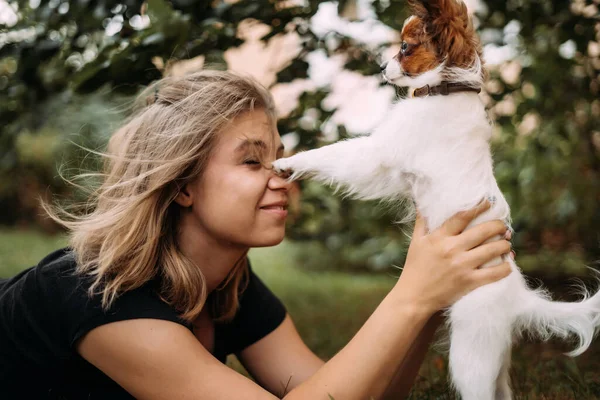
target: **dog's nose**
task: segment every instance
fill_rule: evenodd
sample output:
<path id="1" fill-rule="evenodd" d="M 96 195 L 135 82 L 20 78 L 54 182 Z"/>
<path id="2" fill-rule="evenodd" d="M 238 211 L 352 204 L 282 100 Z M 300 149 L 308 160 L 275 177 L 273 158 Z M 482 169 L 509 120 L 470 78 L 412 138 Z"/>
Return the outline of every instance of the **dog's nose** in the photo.
<path id="1" fill-rule="evenodd" d="M 380 68 L 382 72 L 386 69 L 388 62 L 382 62 L 384 63 L 380 64 Z"/>

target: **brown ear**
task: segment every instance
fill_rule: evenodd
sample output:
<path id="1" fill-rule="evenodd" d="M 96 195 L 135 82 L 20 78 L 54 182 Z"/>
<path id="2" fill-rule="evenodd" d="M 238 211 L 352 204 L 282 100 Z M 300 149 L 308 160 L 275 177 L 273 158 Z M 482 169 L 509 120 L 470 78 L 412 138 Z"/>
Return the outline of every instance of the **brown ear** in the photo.
<path id="1" fill-rule="evenodd" d="M 474 52 L 478 52 L 479 43 L 471 23 L 465 3 L 461 0 L 410 0 L 409 4 L 415 15 L 424 21 L 425 33 L 437 48 L 439 57 L 446 58 L 446 66 L 468 66 L 473 58 Z"/>
<path id="2" fill-rule="evenodd" d="M 408 0 L 407 3 L 411 12 L 411 14 L 425 21 L 429 18 L 429 8 L 425 5 L 431 2 L 428 1 L 414 0 Z"/>
<path id="3" fill-rule="evenodd" d="M 466 5 L 462 0 L 408 0 L 408 5 L 412 12 L 412 14 L 422 19 L 427 24 L 437 22 L 442 22 L 438 19 L 460 19 L 466 26 L 469 20 Z"/>

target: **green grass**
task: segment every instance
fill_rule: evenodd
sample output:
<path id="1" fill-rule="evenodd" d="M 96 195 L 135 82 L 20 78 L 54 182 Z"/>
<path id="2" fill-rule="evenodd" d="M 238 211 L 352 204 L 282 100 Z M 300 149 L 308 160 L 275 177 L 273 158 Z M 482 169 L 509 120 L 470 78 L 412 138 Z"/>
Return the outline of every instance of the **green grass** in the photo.
<path id="1" fill-rule="evenodd" d="M 14 275 L 25 268 L 35 265 L 46 255 L 54 250 L 65 246 L 67 242 L 66 236 L 62 235 L 49 236 L 39 232 L 30 230 L 16 230 L 0 229 L 0 278 L 6 278 Z"/>
<path id="2" fill-rule="evenodd" d="M 338 272 L 324 271 L 307 271 L 293 265 L 294 247 L 285 243 L 275 248 L 251 250 L 250 256 L 254 270 L 283 301 L 304 339 L 319 356 L 329 358 L 348 342 L 395 283 L 395 277 L 379 275 L 352 275 Z"/>
<path id="3" fill-rule="evenodd" d="M 283 301 L 307 344 L 321 357 L 328 359 L 347 343 L 394 284 L 396 277 L 383 275 L 353 275 L 337 272 L 307 271 L 294 264 L 294 252 L 299 250 L 287 242 L 274 248 L 252 250 L 250 256 L 254 270 Z M 566 399 L 587 400 L 600 399 L 600 341 L 596 341 L 586 353 L 574 360 L 561 354 L 569 349 L 562 343 L 547 343 L 527 342 L 516 347 L 513 356 L 512 383 L 518 400 L 562 400 Z M 36 232 L 0 230 L 0 277 L 8 277 L 29 266 L 33 265 L 49 252 L 64 245 L 66 241 L 64 236 L 48 237 Z M 454 395 L 448 392 L 447 377 L 447 362 L 442 349 L 431 349 L 422 367 L 411 397 L 415 400 L 455 399 Z M 547 281 L 553 289 L 561 290 L 561 280 Z M 235 369 L 242 370 L 233 358 L 230 363 Z"/>

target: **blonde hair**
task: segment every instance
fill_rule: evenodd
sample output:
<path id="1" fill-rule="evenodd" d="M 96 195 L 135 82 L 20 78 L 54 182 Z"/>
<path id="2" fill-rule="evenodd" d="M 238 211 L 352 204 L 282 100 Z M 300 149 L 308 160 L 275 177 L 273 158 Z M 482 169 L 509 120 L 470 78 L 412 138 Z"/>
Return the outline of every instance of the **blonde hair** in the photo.
<path id="1" fill-rule="evenodd" d="M 137 288 L 154 278 L 161 278 L 160 297 L 179 311 L 184 320 L 191 321 L 199 314 L 207 300 L 206 281 L 199 267 L 182 254 L 177 244 L 177 231 L 180 207 L 174 200 L 182 187 L 202 174 L 214 147 L 219 132 L 236 117 L 254 109 L 263 109 L 272 121 L 276 120 L 274 103 L 268 90 L 252 79 L 229 72 L 206 70 L 181 77 L 166 77 L 154 83 L 139 95 L 133 113 L 123 126 L 110 137 L 106 153 L 99 153 L 105 159 L 100 186 L 92 191 L 83 213 L 71 211 L 64 207 L 43 205 L 50 217 L 70 230 L 70 244 L 76 256 L 78 273 L 92 276 L 93 280 L 89 290 L 90 295 L 98 294 L 102 296 L 102 306 L 107 309 L 121 293 Z M 242 257 L 215 293 L 213 316 L 219 320 L 230 320 L 238 308 L 238 292 L 248 273 L 246 257 Z"/>

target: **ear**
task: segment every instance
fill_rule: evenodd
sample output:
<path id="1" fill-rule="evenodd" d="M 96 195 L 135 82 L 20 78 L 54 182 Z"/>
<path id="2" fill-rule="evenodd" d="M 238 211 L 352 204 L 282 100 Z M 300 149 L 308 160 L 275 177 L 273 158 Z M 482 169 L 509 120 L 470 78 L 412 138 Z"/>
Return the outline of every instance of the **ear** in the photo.
<path id="1" fill-rule="evenodd" d="M 429 8 L 426 6 L 430 3 L 429 1 L 413 0 L 408 0 L 407 3 L 410 10 L 411 14 L 419 18 L 424 21 L 428 20 L 429 16 Z"/>
<path id="2" fill-rule="evenodd" d="M 462 0 L 410 0 L 409 3 L 416 15 L 423 20 L 425 28 L 425 33 L 431 40 L 437 48 L 438 53 L 441 58 L 445 58 L 448 66 L 468 66 L 472 60 L 474 52 L 478 52 L 479 43 L 469 17 L 467 8 L 465 4 Z"/>
<path id="3" fill-rule="evenodd" d="M 473 61 L 473 57 L 480 52 L 480 47 L 478 38 L 470 19 L 466 5 L 462 0 L 440 0 L 440 4 L 444 3 L 439 17 L 431 23 L 431 27 L 434 41 L 438 43 L 438 46 L 441 52 L 446 55 L 446 66 L 469 67 Z"/>
<path id="4" fill-rule="evenodd" d="M 190 207 L 193 203 L 193 199 L 192 192 L 190 189 L 190 184 L 187 184 L 181 188 L 174 200 L 180 206 L 185 208 Z"/>
<path id="5" fill-rule="evenodd" d="M 412 12 L 412 14 L 422 19 L 427 24 L 442 22 L 438 19 L 446 20 L 451 19 L 458 19 L 464 22 L 466 27 L 468 23 L 468 13 L 465 3 L 461 0 L 408 0 L 408 5 Z"/>

